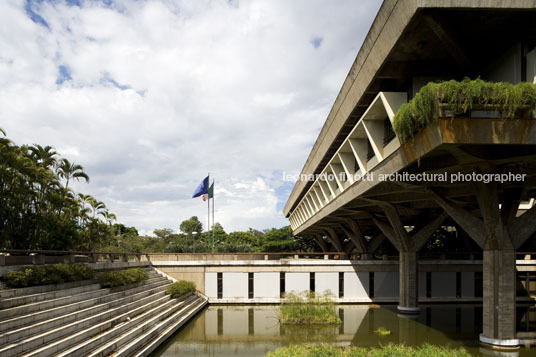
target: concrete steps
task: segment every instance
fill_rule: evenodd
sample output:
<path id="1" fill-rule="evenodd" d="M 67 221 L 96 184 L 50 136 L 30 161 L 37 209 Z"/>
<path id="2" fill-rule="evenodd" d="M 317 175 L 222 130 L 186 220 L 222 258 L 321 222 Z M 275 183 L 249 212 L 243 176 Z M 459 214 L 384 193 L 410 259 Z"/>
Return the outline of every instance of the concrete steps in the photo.
<path id="1" fill-rule="evenodd" d="M 127 356 L 135 351 L 142 350 L 147 344 L 154 345 L 156 336 L 161 343 L 163 333 L 180 325 L 207 303 L 207 299 L 198 293 L 172 300 L 164 291 L 170 282 L 151 268 L 148 268 L 149 279 L 140 284 L 112 289 L 102 289 L 93 281 L 87 281 L 85 285 L 68 285 L 62 290 L 27 288 L 21 291 L 4 290 L 1 301 L 6 302 L 5 306 L 17 305 L 0 310 L 0 357 L 22 356 L 105 356 L 121 352 L 121 356 Z M 15 301 L 24 302 L 24 305 L 18 305 Z"/>
<path id="2" fill-rule="evenodd" d="M 119 300 L 128 295 L 135 295 L 138 293 L 147 293 L 148 290 L 159 288 L 165 289 L 165 285 L 169 283 L 164 280 L 154 280 L 143 285 L 126 290 L 115 292 L 109 292 L 108 294 L 101 296 L 67 304 L 40 311 L 33 312 L 23 315 L 15 316 L 8 319 L 0 321 L 0 334 L 7 330 L 11 330 L 21 326 L 26 326 L 45 320 L 68 314 L 72 312 L 79 311 L 96 306 L 107 303 L 113 304 L 113 301 Z M 111 289 L 105 289 L 109 291 Z"/>

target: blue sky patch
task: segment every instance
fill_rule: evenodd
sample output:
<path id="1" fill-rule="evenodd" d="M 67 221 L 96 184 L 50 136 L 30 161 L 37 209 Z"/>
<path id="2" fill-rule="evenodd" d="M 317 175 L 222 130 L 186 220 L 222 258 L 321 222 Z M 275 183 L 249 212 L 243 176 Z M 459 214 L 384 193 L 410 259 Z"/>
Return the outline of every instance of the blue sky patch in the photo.
<path id="1" fill-rule="evenodd" d="M 47 22 L 39 14 L 35 12 L 33 6 L 34 4 L 38 4 L 42 2 L 41 0 L 27 0 L 24 8 L 26 13 L 31 20 L 36 23 L 44 26 L 49 29 L 49 26 Z"/>
<path id="2" fill-rule="evenodd" d="M 322 37 L 318 37 L 318 36 L 311 39 L 310 43 L 312 44 L 314 48 L 318 48 L 322 45 L 323 39 Z"/>
<path id="3" fill-rule="evenodd" d="M 101 83 L 106 84 L 110 84 L 119 89 L 122 90 L 132 89 L 132 87 L 130 85 L 120 84 L 107 73 L 105 73 L 101 80 Z"/>
<path id="4" fill-rule="evenodd" d="M 283 184 L 275 188 L 275 194 L 278 200 L 277 203 L 277 209 L 280 213 L 282 211 L 289 197 L 293 187 L 295 183 L 293 182 L 287 181 L 283 181 Z"/>
<path id="5" fill-rule="evenodd" d="M 56 84 L 60 85 L 64 82 L 70 80 L 72 80 L 71 73 L 68 67 L 64 65 L 60 65 L 59 67 L 58 65 L 58 77 L 56 80 Z"/>

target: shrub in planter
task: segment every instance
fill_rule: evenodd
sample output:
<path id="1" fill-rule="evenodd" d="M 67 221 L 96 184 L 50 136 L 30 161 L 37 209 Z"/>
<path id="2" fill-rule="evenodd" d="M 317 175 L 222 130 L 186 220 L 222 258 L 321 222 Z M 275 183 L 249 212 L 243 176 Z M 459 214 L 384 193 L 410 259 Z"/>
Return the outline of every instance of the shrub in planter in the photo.
<path id="1" fill-rule="evenodd" d="M 195 283 L 188 281 L 180 280 L 182 281 L 175 282 L 169 285 L 166 290 L 166 294 L 170 294 L 172 298 L 177 298 L 183 295 L 191 292 L 195 292 L 196 288 L 196 287 Z"/>
<path id="2" fill-rule="evenodd" d="M 48 265 L 32 267 L 19 271 L 11 271 L 5 274 L 1 279 L 8 288 L 18 288 L 54 284 L 59 284 L 76 281 L 92 279 L 94 275 L 94 271 L 90 267 L 85 264 L 55 264 L 53 265 Z"/>
<path id="3" fill-rule="evenodd" d="M 475 107 L 490 106 L 498 111 L 503 119 L 510 119 L 516 117 L 518 111 L 524 108 L 530 112 L 532 119 L 536 112 L 536 84 L 523 82 L 515 85 L 501 82 L 487 82 L 480 79 L 471 80 L 467 78 L 462 81 L 431 82 L 421 88 L 414 98 L 400 107 L 393 120 L 393 128 L 402 142 L 408 141 L 417 132 L 438 119 L 440 105 L 442 105 L 455 116 L 465 113 Z"/>
<path id="4" fill-rule="evenodd" d="M 104 272 L 97 274 L 97 278 L 102 288 L 111 288 L 115 287 L 128 285 L 140 282 L 147 279 L 148 275 L 146 271 L 140 268 L 133 268 L 129 269 L 117 271 Z"/>

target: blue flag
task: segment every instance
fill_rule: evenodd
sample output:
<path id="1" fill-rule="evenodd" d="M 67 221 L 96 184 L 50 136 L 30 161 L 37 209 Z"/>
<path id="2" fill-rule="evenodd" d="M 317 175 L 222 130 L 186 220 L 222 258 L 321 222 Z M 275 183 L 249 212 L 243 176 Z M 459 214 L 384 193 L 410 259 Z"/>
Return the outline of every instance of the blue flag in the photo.
<path id="1" fill-rule="evenodd" d="M 195 191 L 192 197 L 193 198 L 195 198 L 208 193 L 209 185 L 209 176 L 203 179 L 203 180 L 199 185 Z"/>

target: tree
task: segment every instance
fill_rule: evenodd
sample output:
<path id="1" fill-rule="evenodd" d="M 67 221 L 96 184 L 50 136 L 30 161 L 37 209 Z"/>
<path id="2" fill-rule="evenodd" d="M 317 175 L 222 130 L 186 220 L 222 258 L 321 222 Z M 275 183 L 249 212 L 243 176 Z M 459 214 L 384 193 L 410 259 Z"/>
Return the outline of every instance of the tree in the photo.
<path id="1" fill-rule="evenodd" d="M 295 251 L 299 249 L 299 244 L 293 237 L 289 225 L 278 229 L 274 227 L 266 232 L 263 237 L 262 246 L 260 247 L 260 251 L 265 252 L 290 252 Z"/>
<path id="2" fill-rule="evenodd" d="M 203 229 L 203 225 L 202 224 L 199 220 L 197 216 L 193 216 L 189 219 L 183 221 L 180 225 L 180 231 L 186 234 L 191 234 L 195 232 L 199 235 L 201 233 Z"/>
<path id="3" fill-rule="evenodd" d="M 44 147 L 40 145 L 35 144 L 29 148 L 30 157 L 35 161 L 38 166 L 43 167 L 48 169 L 54 167 L 57 163 L 56 156 L 58 155 L 54 148 L 48 145 Z"/>
<path id="4" fill-rule="evenodd" d="M 108 211 L 103 203 L 88 195 L 76 194 L 69 186 L 68 181 L 74 179 L 90 180 L 80 165 L 72 164 L 66 159 L 62 159 L 52 146 L 30 145 L 17 145 L 7 138 L 4 131 L 0 130 L 3 135 L 0 139 L 0 245 L 5 248 L 26 249 L 75 249 L 82 250 L 104 244 L 114 237 L 110 226 L 116 218 L 114 214 Z M 62 179 L 66 180 L 65 187 L 60 184 Z"/>
<path id="5" fill-rule="evenodd" d="M 84 168 L 78 164 L 72 163 L 67 159 L 64 158 L 60 160 L 57 170 L 58 176 L 66 180 L 65 187 L 67 188 L 71 179 L 75 179 L 78 181 L 83 178 L 87 182 L 89 182 L 89 176 L 84 172 Z"/>

